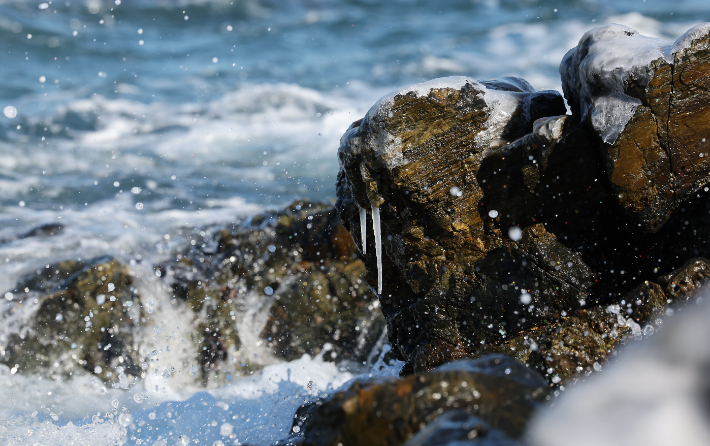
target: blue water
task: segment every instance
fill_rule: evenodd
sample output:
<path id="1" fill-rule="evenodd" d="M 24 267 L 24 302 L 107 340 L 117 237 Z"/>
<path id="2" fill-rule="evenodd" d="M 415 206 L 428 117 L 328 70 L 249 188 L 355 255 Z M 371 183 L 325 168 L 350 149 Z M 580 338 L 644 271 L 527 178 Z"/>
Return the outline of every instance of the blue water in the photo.
<path id="1" fill-rule="evenodd" d="M 304 1 L 250 0 L 154 0 L 130 1 L 75 0 L 71 1 L 0 1 L 0 108 L 15 107 L 16 117 L 0 116 L 0 297 L 21 275 L 53 261 L 109 254 L 133 265 L 163 260 L 182 245 L 181 230 L 203 224 L 228 222 L 261 210 L 282 206 L 296 198 L 333 200 L 339 138 L 351 122 L 360 118 L 377 99 L 398 86 L 443 76 L 463 75 L 484 79 L 510 75 L 524 77 L 537 89 L 560 89 L 558 66 L 562 57 L 589 28 L 606 23 L 623 23 L 647 35 L 673 40 L 691 26 L 710 19 L 710 3 L 706 0 L 470 0 L 434 1 L 316 0 Z M 63 233 L 49 238 L 17 238 L 33 227 L 50 223 L 63 224 Z"/>

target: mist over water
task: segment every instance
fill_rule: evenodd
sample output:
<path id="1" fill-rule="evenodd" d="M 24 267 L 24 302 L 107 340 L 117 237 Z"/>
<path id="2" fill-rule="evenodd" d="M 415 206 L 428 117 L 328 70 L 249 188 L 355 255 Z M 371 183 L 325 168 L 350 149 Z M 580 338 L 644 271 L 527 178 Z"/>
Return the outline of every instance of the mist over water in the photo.
<path id="1" fill-rule="evenodd" d="M 623 23 L 646 35 L 674 40 L 693 24 L 710 20 L 710 3 L 705 0 L 653 1 L 590 0 L 372 1 L 163 0 L 75 1 L 0 1 L 0 108 L 6 112 L 0 118 L 0 296 L 12 288 L 21 276 L 56 261 L 111 255 L 130 265 L 143 284 L 159 300 L 152 264 L 168 258 L 189 241 L 190 231 L 201 225 L 234 222 L 265 209 L 277 209 L 299 198 L 326 201 L 334 199 L 339 138 L 352 122 L 362 117 L 377 99 L 399 86 L 444 76 L 463 75 L 483 80 L 507 75 L 524 77 L 537 89 L 560 89 L 558 66 L 565 52 L 576 45 L 583 32 L 603 23 Z M 44 434 L 48 444 L 59 444 L 71 435 L 111 444 L 106 438 L 122 438 L 119 425 L 90 424 L 93 415 L 111 410 L 112 400 L 146 423 L 152 410 L 134 401 L 134 390 L 105 389 L 88 375 L 66 383 L 16 376 L 0 365 L 0 379 L 12 384 L 0 389 L 0 437 L 20 445 L 27 425 Z M 207 408 L 181 423 L 203 433 L 189 435 L 212 445 L 225 421 L 252 433 L 249 441 L 259 445 L 283 437 L 299 401 L 315 392 L 306 385 L 320 375 L 319 392 L 342 384 L 353 375 L 317 358 L 305 358 L 299 363 L 275 363 L 260 377 L 222 388 L 230 409 L 215 409 L 215 396 L 200 392 L 193 398 Z M 169 402 L 190 398 L 197 390 L 188 383 L 169 380 L 142 385 L 152 406 L 170 413 Z M 243 421 L 239 403 L 270 407 L 278 420 Z M 23 237 L 34 228 L 49 224 L 62 225 L 52 237 Z M 131 445 L 148 435 L 123 438 Z M 165 420 L 163 429 L 174 429 L 173 417 Z M 299 375 L 298 366 L 312 369 L 310 375 Z M 0 311 L 13 304 L 0 297 Z M 158 312 L 164 320 L 178 316 Z M 165 355 L 165 362 L 184 363 Z"/>

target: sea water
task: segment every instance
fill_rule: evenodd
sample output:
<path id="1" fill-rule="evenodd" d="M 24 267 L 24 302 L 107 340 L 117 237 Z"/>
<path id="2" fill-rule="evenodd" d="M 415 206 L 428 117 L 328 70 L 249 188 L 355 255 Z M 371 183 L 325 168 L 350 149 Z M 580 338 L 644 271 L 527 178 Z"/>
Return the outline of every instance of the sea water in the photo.
<path id="1" fill-rule="evenodd" d="M 674 40 L 695 23 L 710 20 L 710 3 L 705 0 L 667 2 L 651 0 L 455 0 L 443 2 L 346 0 L 114 0 L 36 1 L 0 1 L 0 221 L 0 315 L 16 303 L 2 298 L 21 276 L 55 261 L 109 254 L 130 265 L 142 293 L 161 294 L 150 266 L 171 256 L 186 243 L 184 228 L 231 222 L 262 210 L 278 208 L 297 198 L 333 200 L 339 136 L 380 98 L 397 87 L 437 77 L 459 75 L 482 79 L 509 76 L 525 77 L 536 89 L 560 89 L 558 66 L 563 56 L 592 26 L 621 22 L 648 36 Z M 65 380 L 13 373 L 10 367 L 0 366 L 0 441 L 4 444 L 240 444 L 268 444 L 288 434 L 296 407 L 349 381 L 355 373 L 324 360 L 307 356 L 287 364 L 271 357 L 262 373 L 218 387 L 202 388 L 176 375 L 153 375 L 115 389 L 87 373 Z M 166 354 L 167 341 L 150 330 L 142 345 L 161 351 L 162 365 L 183 371 L 182 357 Z M 33 228 L 49 224 L 62 225 L 53 237 L 23 237 Z M 188 323 L 158 304 L 157 319 Z M 8 321 L 0 321 L 0 339 L 7 334 Z"/>

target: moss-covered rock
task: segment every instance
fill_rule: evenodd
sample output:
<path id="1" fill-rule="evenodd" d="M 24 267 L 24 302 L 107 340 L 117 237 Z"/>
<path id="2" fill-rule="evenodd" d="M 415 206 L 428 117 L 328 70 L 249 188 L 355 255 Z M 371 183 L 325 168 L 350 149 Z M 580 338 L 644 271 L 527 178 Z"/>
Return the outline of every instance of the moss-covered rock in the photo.
<path id="1" fill-rule="evenodd" d="M 69 375 L 77 368 L 82 368 L 106 380 L 121 381 L 128 375 L 138 375 L 140 360 L 134 328 L 139 324 L 142 314 L 138 296 L 132 285 L 132 278 L 126 266 L 111 257 L 102 257 L 86 261 L 66 261 L 51 265 L 25 277 L 12 292 L 14 305 L 10 307 L 5 318 L 14 328 L 8 338 L 3 340 L 0 361 L 19 372 Z"/>

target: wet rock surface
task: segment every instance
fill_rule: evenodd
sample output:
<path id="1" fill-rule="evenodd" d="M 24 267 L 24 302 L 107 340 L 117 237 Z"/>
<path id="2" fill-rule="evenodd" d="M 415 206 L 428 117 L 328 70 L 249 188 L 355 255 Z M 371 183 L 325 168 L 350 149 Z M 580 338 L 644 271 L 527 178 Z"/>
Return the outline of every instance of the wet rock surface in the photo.
<path id="1" fill-rule="evenodd" d="M 696 114 L 701 121 L 707 107 L 702 70 L 710 27 L 695 27 L 671 46 L 623 27 L 609 26 L 589 31 L 561 65 L 565 93 L 573 114 L 564 116 L 555 93 L 534 93 L 522 79 L 480 82 L 465 78 L 447 78 L 402 88 L 379 101 L 362 120 L 354 122 L 341 139 L 337 210 L 359 247 L 371 288 L 378 290 L 378 271 L 386 278 L 379 296 L 397 358 L 407 361 L 402 374 L 429 369 L 452 360 L 495 352 L 507 353 L 536 368 L 555 384 L 601 367 L 623 342 L 654 332 L 671 302 L 688 300 L 707 277 L 703 261 L 690 259 L 710 256 L 708 180 L 700 152 L 710 121 L 685 122 Z M 361 210 L 379 215 L 382 245 L 381 268 L 377 264 L 374 232 L 367 221 L 365 247 L 362 242 Z M 645 173 L 625 171 L 628 148 L 642 152 Z M 649 166 L 666 155 L 669 174 L 655 178 Z M 687 75 L 688 82 L 679 80 L 679 66 Z M 695 156 L 699 161 L 691 167 L 682 165 Z M 636 191 L 632 199 L 619 188 Z M 617 45 L 617 59 L 607 58 Z"/>
<path id="2" fill-rule="evenodd" d="M 511 358 L 501 355 L 493 355 L 476 360 L 464 360 L 448 364 L 432 371 L 400 378 L 376 378 L 352 383 L 347 389 L 336 392 L 312 405 L 301 408 L 295 418 L 293 431 L 306 432 L 298 440 L 292 439 L 292 443 L 301 442 L 306 445 L 400 445 L 444 413 L 458 409 L 475 417 L 477 423 L 466 431 L 466 435 L 476 428 L 482 437 L 488 435 L 512 439 L 520 438 L 530 418 L 541 403 L 549 399 L 549 389 L 546 382 L 536 373 Z M 516 444 L 511 441 L 502 444 Z"/>
<path id="3" fill-rule="evenodd" d="M 50 265 L 24 278 L 13 291 L 8 292 L 16 304 L 8 309 L 5 315 L 7 338 L 2 340 L 0 362 L 21 373 L 35 373 L 43 371 L 61 376 L 68 376 L 76 369 L 84 369 L 106 380 L 123 383 L 128 377 L 140 375 L 140 357 L 134 331 L 143 314 L 132 277 L 125 265 L 110 257 L 102 257 L 86 261 L 66 261 Z"/>
<path id="4" fill-rule="evenodd" d="M 609 25 L 593 29 L 583 36 L 578 46 L 567 53 L 560 67 L 565 95 L 573 111 L 577 112 L 598 138 L 613 196 L 635 224 L 650 232 L 657 232 L 667 221 L 680 204 L 710 179 L 710 128 L 707 124 L 710 114 L 710 78 L 707 73 L 710 62 L 710 26 L 703 24 L 690 30 L 673 44 L 643 36 L 634 30 L 621 25 Z"/>
<path id="5" fill-rule="evenodd" d="M 257 338 L 252 341 L 267 347 L 275 357 L 287 360 L 299 359 L 304 353 L 313 356 L 320 354 L 329 361 L 361 364 L 369 360 L 373 348 L 381 338 L 385 325 L 378 302 L 364 280 L 365 266 L 357 258 L 351 238 L 340 222 L 333 208 L 327 205 L 298 201 L 281 211 L 261 214 L 229 227 L 204 228 L 196 232 L 195 243 L 174 262 L 166 263 L 161 267 L 177 298 L 188 305 L 196 313 L 202 313 L 200 331 L 204 332 L 201 361 L 205 375 L 219 368 L 242 344 L 235 322 L 239 313 L 243 314 L 246 308 L 256 308 L 255 312 L 244 315 L 261 323 Z"/>

